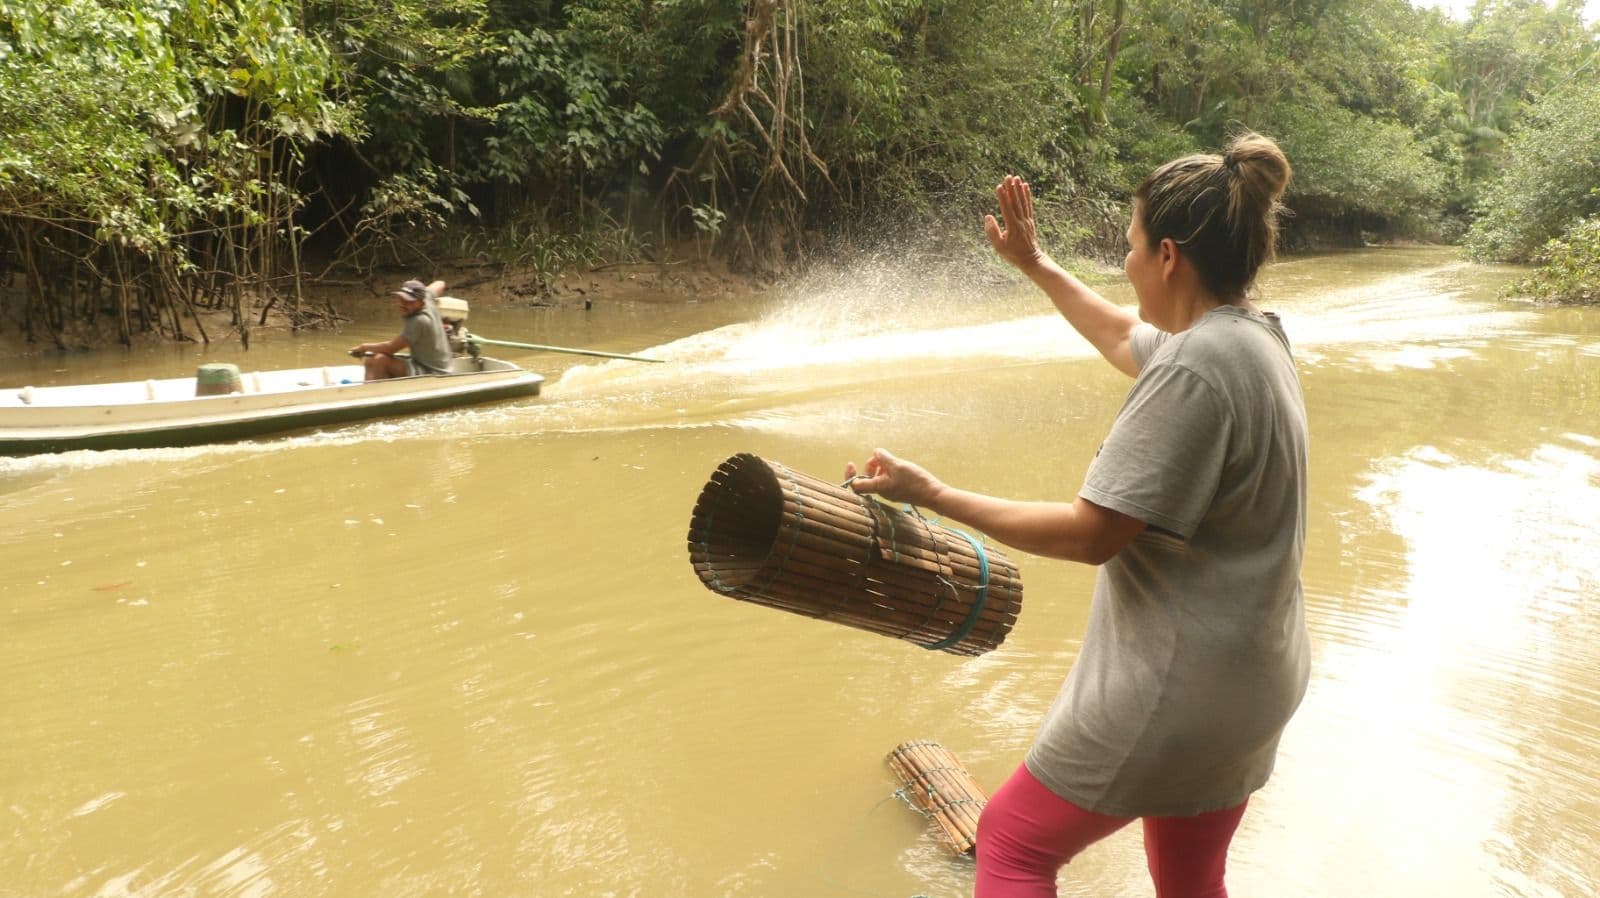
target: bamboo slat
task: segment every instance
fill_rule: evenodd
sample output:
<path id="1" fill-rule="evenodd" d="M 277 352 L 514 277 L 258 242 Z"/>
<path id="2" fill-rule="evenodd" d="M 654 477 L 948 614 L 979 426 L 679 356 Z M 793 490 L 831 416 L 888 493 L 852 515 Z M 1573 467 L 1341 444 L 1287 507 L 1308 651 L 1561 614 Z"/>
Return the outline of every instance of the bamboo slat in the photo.
<path id="1" fill-rule="evenodd" d="M 912 512 L 902 511 L 848 489 L 751 454 L 729 457 L 713 472 L 694 505 L 687 544 L 695 575 L 713 592 L 809 617 L 824 619 L 959 655 L 979 655 L 1001 645 L 1021 611 L 1022 583 L 1016 566 L 999 551 Z"/>
<path id="2" fill-rule="evenodd" d="M 888 764 L 903 784 L 905 792 L 915 807 L 936 824 L 943 841 L 958 855 L 970 855 L 975 848 L 978 820 L 987 799 L 986 795 L 952 752 L 935 741 L 913 740 L 898 745 L 887 757 Z"/>

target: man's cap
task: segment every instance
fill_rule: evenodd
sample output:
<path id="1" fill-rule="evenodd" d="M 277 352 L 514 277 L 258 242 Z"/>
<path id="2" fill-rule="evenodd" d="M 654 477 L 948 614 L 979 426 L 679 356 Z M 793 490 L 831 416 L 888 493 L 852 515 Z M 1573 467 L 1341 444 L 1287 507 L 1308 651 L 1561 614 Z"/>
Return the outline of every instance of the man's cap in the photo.
<path id="1" fill-rule="evenodd" d="M 413 301 L 426 301 L 429 295 L 426 285 L 417 280 L 409 280 L 394 294 Z"/>

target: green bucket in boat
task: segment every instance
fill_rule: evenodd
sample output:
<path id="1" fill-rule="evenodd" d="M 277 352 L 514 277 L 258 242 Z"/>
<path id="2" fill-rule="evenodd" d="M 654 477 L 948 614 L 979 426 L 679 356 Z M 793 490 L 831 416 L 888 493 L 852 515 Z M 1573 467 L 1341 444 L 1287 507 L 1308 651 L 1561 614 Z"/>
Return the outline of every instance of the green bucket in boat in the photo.
<path id="1" fill-rule="evenodd" d="M 209 363 L 199 366 L 196 378 L 196 396 L 209 396 L 243 392 L 241 375 L 237 365 L 226 363 Z"/>

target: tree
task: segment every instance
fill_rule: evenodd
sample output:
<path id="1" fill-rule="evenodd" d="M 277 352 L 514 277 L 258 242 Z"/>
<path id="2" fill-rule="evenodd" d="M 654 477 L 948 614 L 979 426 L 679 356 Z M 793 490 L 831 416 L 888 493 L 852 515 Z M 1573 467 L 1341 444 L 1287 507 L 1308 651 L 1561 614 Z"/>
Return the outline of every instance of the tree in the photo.
<path id="1" fill-rule="evenodd" d="M 123 342 L 142 329 L 185 335 L 182 313 L 188 311 L 203 340 L 206 336 L 195 306 L 229 309 L 242 337 L 248 334 L 246 291 L 272 300 L 287 282 L 295 314 L 301 314 L 294 172 L 305 144 L 353 128 L 353 119 L 336 98 L 337 72 L 325 45 L 296 28 L 295 6 L 271 0 L 152 0 L 148 2 L 0 0 L 0 134 L 0 229 L 9 239 L 28 296 L 20 318 L 30 339 L 42 332 L 59 343 L 70 320 L 112 310 Z"/>
<path id="2" fill-rule="evenodd" d="M 1498 178 L 1484 191 L 1478 218 L 1468 235 L 1468 247 L 1479 257 L 1522 262 L 1582 218 L 1600 213 L 1600 82 L 1575 71 L 1571 79 L 1543 98 L 1530 110 L 1525 124 L 1512 136 L 1507 148 L 1508 161 Z"/>

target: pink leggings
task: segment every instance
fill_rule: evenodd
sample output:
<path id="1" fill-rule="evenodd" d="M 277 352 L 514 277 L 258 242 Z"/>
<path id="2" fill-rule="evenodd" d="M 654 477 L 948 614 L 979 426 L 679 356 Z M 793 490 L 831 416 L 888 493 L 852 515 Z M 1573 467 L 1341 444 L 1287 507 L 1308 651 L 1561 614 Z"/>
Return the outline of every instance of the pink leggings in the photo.
<path id="1" fill-rule="evenodd" d="M 1087 811 L 1052 793 L 1023 766 L 1018 769 L 985 806 L 978 825 L 975 898 L 1054 898 L 1057 894 L 1056 879 L 1058 870 L 1091 844 L 1106 837 L 1135 819 L 1106 816 Z M 1227 898 L 1224 877 L 1228 845 L 1244 813 L 1247 802 L 1232 808 L 1191 817 L 1143 817 L 1145 851 L 1158 898 Z"/>

